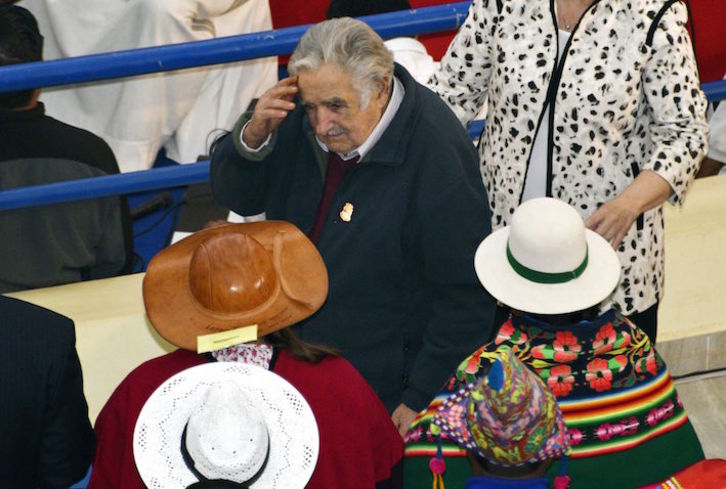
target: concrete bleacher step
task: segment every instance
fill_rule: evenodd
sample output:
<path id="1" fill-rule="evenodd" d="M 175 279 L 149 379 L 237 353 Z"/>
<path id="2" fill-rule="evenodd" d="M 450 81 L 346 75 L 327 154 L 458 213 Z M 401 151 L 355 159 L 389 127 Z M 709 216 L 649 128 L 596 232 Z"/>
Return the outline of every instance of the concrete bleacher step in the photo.
<path id="1" fill-rule="evenodd" d="M 693 373 L 726 369 L 726 248 L 726 175 L 697 179 L 687 194 L 683 207 L 665 206 L 666 255 L 665 260 L 665 291 L 659 311 L 658 349 L 675 377 Z"/>

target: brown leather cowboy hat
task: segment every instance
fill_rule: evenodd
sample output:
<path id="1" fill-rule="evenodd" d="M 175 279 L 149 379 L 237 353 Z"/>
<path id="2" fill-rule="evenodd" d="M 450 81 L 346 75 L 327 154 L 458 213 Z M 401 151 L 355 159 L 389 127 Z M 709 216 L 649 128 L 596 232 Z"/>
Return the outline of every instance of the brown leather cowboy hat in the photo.
<path id="1" fill-rule="evenodd" d="M 282 221 L 257 222 L 225 225 L 202 230 L 162 250 L 149 263 L 143 283 L 143 296 L 148 317 L 159 334 L 173 344 L 188 350 L 196 350 L 198 336 L 257 324 L 259 337 L 303 320 L 319 309 L 325 300 L 328 290 L 328 278 L 324 263 L 314 244 L 293 224 Z"/>

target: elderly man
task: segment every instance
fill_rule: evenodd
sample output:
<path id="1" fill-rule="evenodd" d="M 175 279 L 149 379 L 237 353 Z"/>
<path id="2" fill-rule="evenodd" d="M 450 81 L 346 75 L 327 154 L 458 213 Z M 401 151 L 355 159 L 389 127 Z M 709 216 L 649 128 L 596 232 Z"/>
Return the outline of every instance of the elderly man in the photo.
<path id="1" fill-rule="evenodd" d="M 329 296 L 322 310 L 295 327 L 301 338 L 338 347 L 377 391 L 402 433 L 416 414 L 431 399 L 451 368 L 481 341 L 491 335 L 495 307 L 492 299 L 482 293 L 471 266 L 476 245 L 490 230 L 490 217 L 472 143 L 453 115 L 434 94 L 415 82 L 406 70 L 395 64 L 380 38 L 364 23 L 347 17 L 323 22 L 306 31 L 287 65 L 292 76 L 279 82 L 259 99 L 253 111 L 241 117 L 232 133 L 219 142 L 212 156 L 211 179 L 213 194 L 220 203 L 245 216 L 265 211 L 268 218 L 289 220 L 308 233 L 320 251 L 330 276 Z"/>

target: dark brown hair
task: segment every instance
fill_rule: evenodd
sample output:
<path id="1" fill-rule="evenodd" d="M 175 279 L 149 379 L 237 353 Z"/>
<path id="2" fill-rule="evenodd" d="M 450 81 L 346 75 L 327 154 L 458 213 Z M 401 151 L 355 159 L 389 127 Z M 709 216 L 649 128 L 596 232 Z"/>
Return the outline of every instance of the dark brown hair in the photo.
<path id="1" fill-rule="evenodd" d="M 275 348 L 285 348 L 294 358 L 312 363 L 317 363 L 327 356 L 339 356 L 339 351 L 334 348 L 323 345 L 314 344 L 301 339 L 289 328 L 285 328 L 266 335 L 262 339 L 263 342 Z"/>
<path id="2" fill-rule="evenodd" d="M 554 326 L 567 326 L 575 324 L 581 321 L 594 321 L 600 314 L 599 309 L 599 305 L 595 305 L 586 309 L 562 314 L 535 314 L 525 313 L 529 316 Z"/>
<path id="3" fill-rule="evenodd" d="M 10 65 L 27 62 L 42 61 L 43 38 L 39 31 L 36 20 L 28 10 L 19 6 L 0 2 L 0 66 Z M 34 89 L 28 89 L 19 91 L 0 93 L 0 107 L 7 109 L 13 109 L 28 104 L 33 97 Z"/>

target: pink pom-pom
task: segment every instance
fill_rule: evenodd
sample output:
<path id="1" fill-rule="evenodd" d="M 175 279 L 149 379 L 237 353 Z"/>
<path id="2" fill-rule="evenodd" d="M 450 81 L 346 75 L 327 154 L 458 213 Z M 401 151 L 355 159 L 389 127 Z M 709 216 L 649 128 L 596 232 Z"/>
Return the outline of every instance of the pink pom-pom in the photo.
<path id="1" fill-rule="evenodd" d="M 429 464 L 430 469 L 433 474 L 441 475 L 445 472 L 446 468 L 445 460 L 442 458 L 435 457 L 430 459 Z"/>
<path id="2" fill-rule="evenodd" d="M 554 489 L 567 489 L 569 486 L 570 481 L 570 477 L 565 475 L 559 475 L 561 476 L 556 476 L 554 480 Z"/>

